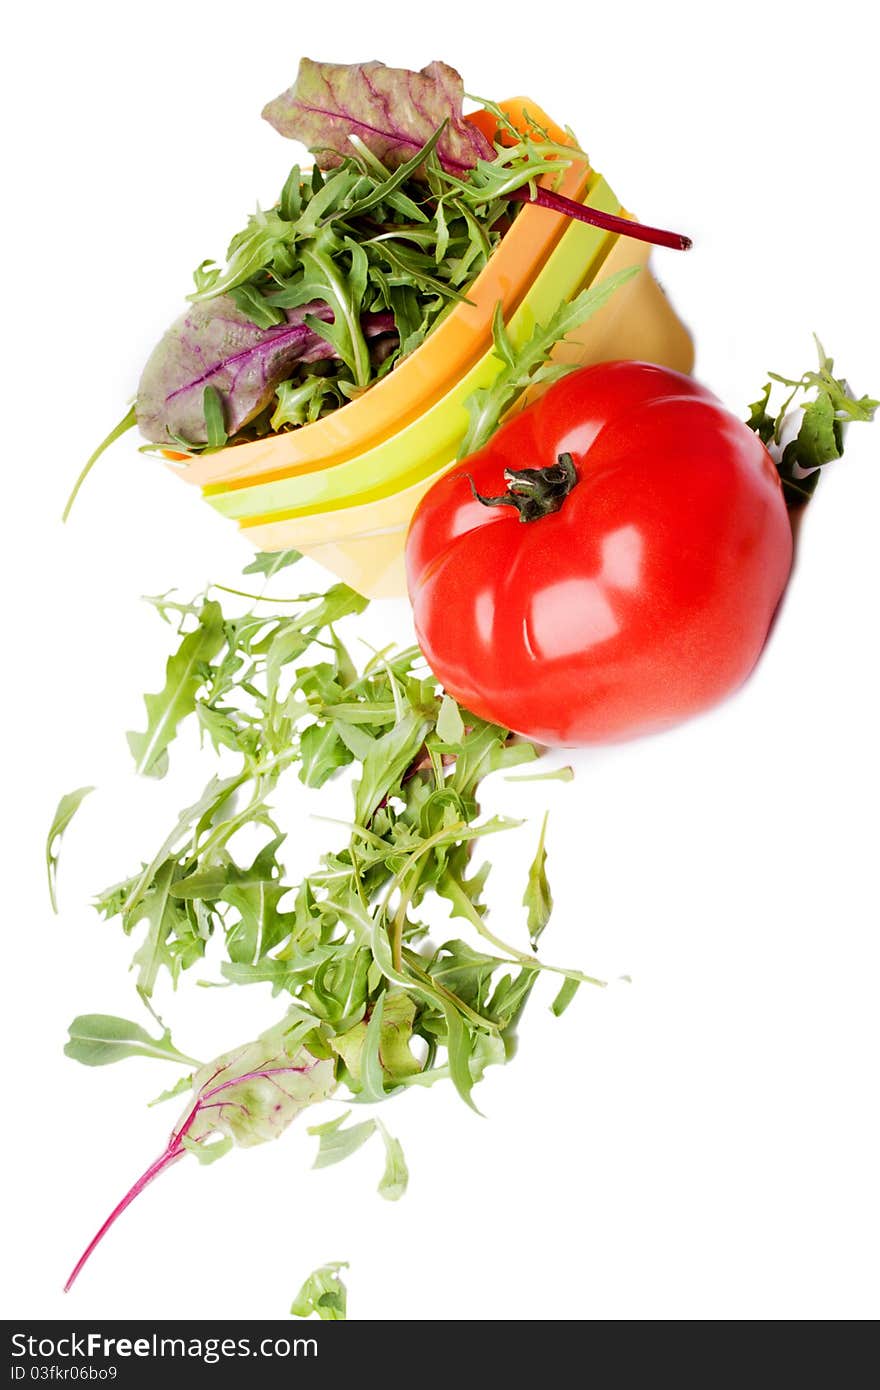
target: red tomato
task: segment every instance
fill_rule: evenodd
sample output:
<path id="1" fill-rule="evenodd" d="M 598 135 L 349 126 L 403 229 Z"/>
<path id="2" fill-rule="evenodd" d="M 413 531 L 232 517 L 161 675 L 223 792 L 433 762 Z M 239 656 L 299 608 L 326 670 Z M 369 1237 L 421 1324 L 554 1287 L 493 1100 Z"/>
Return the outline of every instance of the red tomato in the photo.
<path id="1" fill-rule="evenodd" d="M 649 364 L 615 361 L 573 372 L 498 430 L 485 448 L 440 479 L 418 506 L 407 540 L 408 583 L 420 645 L 437 678 L 468 710 L 543 743 L 579 744 L 619 739 L 666 727 L 708 708 L 741 684 L 756 662 L 791 569 L 791 528 L 773 461 L 757 436 L 692 379 Z M 559 509 L 522 521 L 518 509 L 540 510 L 532 492 L 547 496 Z M 510 478 L 509 470 L 544 470 Z"/>

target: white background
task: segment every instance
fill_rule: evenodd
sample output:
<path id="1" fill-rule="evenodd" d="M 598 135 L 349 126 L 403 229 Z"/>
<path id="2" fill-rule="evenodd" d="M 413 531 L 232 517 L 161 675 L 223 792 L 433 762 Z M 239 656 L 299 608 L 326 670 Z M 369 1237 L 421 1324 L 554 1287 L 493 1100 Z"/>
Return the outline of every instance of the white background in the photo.
<path id="1" fill-rule="evenodd" d="M 558 907 L 544 955 L 634 983 L 583 992 L 559 1022 L 537 994 L 524 1020 L 519 1057 L 480 1088 L 481 1121 L 443 1087 L 395 1101 L 384 1118 L 403 1143 L 413 1174 L 409 1194 L 394 1207 L 374 1195 L 382 1157 L 369 1146 L 343 1167 L 311 1173 L 314 1142 L 298 1127 L 276 1145 L 170 1171 L 127 1213 L 68 1299 L 59 1292 L 69 1266 L 108 1208 L 162 1147 L 175 1112 L 144 1105 L 176 1072 L 158 1061 L 87 1071 L 61 1056 L 67 1022 L 79 1011 L 141 1016 L 127 967 L 133 945 L 89 909 L 90 894 L 132 870 L 211 770 L 187 740 L 166 783 L 136 783 L 122 734 L 142 722 L 141 692 L 158 686 L 170 636 L 138 595 L 235 579 L 248 554 L 233 530 L 127 439 L 99 466 L 66 529 L 56 520 L 79 463 L 126 407 L 148 349 L 180 307 L 194 264 L 221 251 L 255 201 L 274 198 L 293 154 L 258 117 L 263 103 L 292 81 L 299 56 L 419 65 L 440 56 L 462 69 L 469 89 L 495 96 L 527 91 L 573 127 L 622 198 L 648 220 L 692 233 L 693 254 L 658 253 L 655 267 L 698 338 L 698 373 L 739 412 L 754 398 L 768 367 L 797 375 L 810 361 L 815 327 L 860 391 L 880 390 L 876 248 L 876 17 L 845 29 L 820 4 L 467 6 L 322 3 L 148 4 L 18 7 L 3 83 L 7 249 L 3 257 L 4 717 L 3 991 L 7 1317 L 283 1317 L 304 1275 L 324 1260 L 349 1259 L 350 1316 L 363 1320 L 865 1318 L 878 1314 L 876 785 L 879 427 L 852 429 L 846 458 L 823 482 L 802 532 L 797 572 L 758 674 L 720 710 L 668 736 L 576 756 L 573 785 L 488 786 L 484 803 L 531 819 L 498 853 L 495 927 L 522 936 L 521 879 L 544 806 L 551 807 L 549 868 Z M 207 1056 L 263 1028 L 281 1008 L 262 992 L 198 990 L 195 969 L 176 995 L 158 997 L 182 1048 Z M 58 795 L 87 781 L 101 786 L 72 826 L 62 853 L 60 918 L 51 917 L 44 888 L 41 844 Z M 333 843 L 307 792 L 289 803 L 292 874 Z M 406 604 L 375 605 L 368 634 L 407 640 Z M 338 785 L 317 806 L 344 814 L 348 792 Z"/>

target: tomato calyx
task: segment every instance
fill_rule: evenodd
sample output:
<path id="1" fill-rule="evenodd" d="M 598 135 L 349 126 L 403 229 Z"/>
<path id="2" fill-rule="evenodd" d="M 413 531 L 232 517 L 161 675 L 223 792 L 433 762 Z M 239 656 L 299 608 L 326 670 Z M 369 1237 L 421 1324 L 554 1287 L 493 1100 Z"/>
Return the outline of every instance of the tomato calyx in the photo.
<path id="1" fill-rule="evenodd" d="M 560 453 L 555 464 L 543 468 L 523 469 L 506 468 L 503 475 L 508 491 L 493 497 L 480 495 L 472 476 L 469 480 L 474 498 L 485 506 L 512 506 L 518 510 L 520 522 L 532 522 L 559 511 L 579 479 L 571 454 Z"/>

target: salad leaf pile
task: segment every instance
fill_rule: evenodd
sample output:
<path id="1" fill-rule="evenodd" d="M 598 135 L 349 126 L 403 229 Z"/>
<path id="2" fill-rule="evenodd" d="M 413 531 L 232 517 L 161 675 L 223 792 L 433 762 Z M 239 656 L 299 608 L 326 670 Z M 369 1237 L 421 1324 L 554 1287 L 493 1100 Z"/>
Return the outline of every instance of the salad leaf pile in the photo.
<path id="1" fill-rule="evenodd" d="M 435 61 L 418 73 L 377 63 L 342 65 L 302 60 L 295 84 L 265 107 L 263 114 L 280 133 L 309 147 L 315 164 L 291 167 L 274 207 L 256 210 L 228 246 L 225 266 L 206 259 L 195 270 L 189 309 L 168 328 L 146 363 L 133 404 L 84 465 L 63 512 L 64 520 L 93 465 L 120 436 L 137 424 L 152 448 L 175 452 L 181 459 L 311 424 L 370 388 L 417 348 L 447 312 L 466 296 L 525 202 L 618 234 L 678 249 L 689 249 L 689 238 L 587 206 L 554 190 L 573 162 L 590 163 L 569 132 L 561 143 L 524 110 L 522 126 L 514 124 L 497 104 L 483 99 L 480 124 L 463 117 L 463 80 L 451 66 Z"/>
<path id="2" fill-rule="evenodd" d="M 189 1069 L 169 1094 L 192 1093 L 164 1151 L 114 1211 L 73 1272 L 71 1282 L 107 1227 L 154 1176 L 187 1154 L 213 1161 L 235 1144 L 251 1145 L 279 1135 L 304 1107 L 340 1089 L 361 1103 L 377 1104 L 412 1087 L 449 1079 L 467 1105 L 486 1068 L 510 1058 L 517 1022 L 541 972 L 558 978 L 553 1011 L 561 1014 L 581 983 L 603 983 L 578 970 L 546 963 L 535 950 L 552 910 L 543 825 L 532 864 L 523 874 L 524 917 L 508 942 L 489 925 L 483 896 L 490 865 L 471 863 L 475 844 L 521 823 L 479 812 L 479 789 L 486 776 L 535 761 L 543 750 L 461 709 L 439 687 L 416 648 L 375 652 L 359 670 L 336 625 L 365 608 L 367 601 L 341 583 L 322 594 L 305 594 L 267 615 L 261 598 L 239 617 L 225 614 L 213 590 L 185 603 L 168 594 L 150 601 L 178 633 L 161 690 L 146 697 L 146 728 L 128 737 L 140 773 L 162 777 L 179 727 L 196 723 L 206 743 L 235 762 L 236 771 L 212 778 L 141 866 L 98 896 L 96 907 L 137 942 L 133 960 L 139 994 L 148 1005 L 161 974 L 176 980 L 219 950 L 218 984 L 270 986 L 280 1014 L 266 1033 L 203 1065 L 177 1049 L 165 1027 L 158 1038 L 128 1020 L 96 1014 L 80 1015 L 71 1026 L 67 1055 L 91 1067 L 148 1055 Z M 337 845 L 308 876 L 291 881 L 283 863 L 287 836 L 271 806 L 283 777 L 316 789 L 346 766 L 352 770 L 352 814 Z M 377 1133 L 384 1139 L 386 1162 L 379 1193 L 394 1201 L 405 1191 L 408 1173 L 399 1144 L 374 1118 L 347 1127 L 345 1115 L 317 1128 L 319 1167 L 339 1161 Z M 288 552 L 249 565 L 268 579 L 299 557 Z M 430 916 L 440 902 L 454 924 L 433 940 Z M 54 840 L 69 821 L 74 801 L 65 797 L 51 831 Z M 250 836 L 247 856 L 237 848 Z"/>
<path id="3" fill-rule="evenodd" d="M 557 144 L 534 124 L 524 136 L 497 110 L 499 137 L 496 147 L 462 118 L 463 86 L 457 72 L 437 62 L 417 74 L 376 63 L 349 67 L 303 61 L 296 84 L 263 112 L 281 133 L 315 149 L 316 163 L 310 171 L 292 167 L 275 208 L 257 211 L 231 242 L 224 267 L 207 260 L 197 268 L 191 309 L 172 325 L 148 360 L 138 391 L 135 416 L 142 433 L 153 443 L 189 452 L 219 445 L 209 438 L 205 389 L 216 391 L 223 418 L 223 445 L 313 422 L 380 379 L 419 345 L 449 306 L 465 297 L 521 206 L 512 197 L 544 174 L 561 175 L 574 159 L 587 160 L 575 144 Z M 413 88 L 419 100 L 403 100 Z"/>
<path id="4" fill-rule="evenodd" d="M 788 507 L 797 508 L 809 501 L 819 481 L 823 466 L 841 457 L 844 450 L 844 434 L 848 424 L 872 421 L 880 401 L 866 395 L 856 397 L 846 379 L 833 376 L 834 361 L 814 334 L 818 358 L 818 370 L 808 370 L 798 378 L 790 378 L 771 372 L 761 395 L 751 406 L 747 423 L 772 452 Z M 786 388 L 785 398 L 773 414 L 770 409 L 770 402 L 776 383 Z"/>

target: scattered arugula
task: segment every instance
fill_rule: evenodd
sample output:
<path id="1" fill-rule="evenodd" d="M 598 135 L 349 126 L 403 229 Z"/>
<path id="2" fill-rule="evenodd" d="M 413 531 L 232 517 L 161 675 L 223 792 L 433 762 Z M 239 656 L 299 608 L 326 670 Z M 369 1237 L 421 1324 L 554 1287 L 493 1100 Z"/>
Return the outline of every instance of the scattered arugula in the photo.
<path id="1" fill-rule="evenodd" d="M 147 697 L 148 728 L 128 738 L 139 772 L 161 776 L 181 725 L 192 724 L 233 769 L 213 777 L 139 869 L 98 896 L 97 911 L 136 938 L 137 988 L 147 1005 L 162 973 L 174 981 L 204 959 L 209 942 L 220 948 L 218 984 L 269 985 L 284 1014 L 267 1034 L 202 1067 L 175 1047 L 165 1026 L 159 1039 L 127 1020 L 89 1013 L 73 1022 L 66 1054 L 92 1067 L 138 1055 L 176 1061 L 195 1072 L 166 1095 L 193 1092 L 154 1174 L 188 1153 L 213 1162 L 235 1144 L 251 1145 L 279 1134 L 301 1108 L 340 1089 L 357 1103 L 378 1104 L 410 1087 L 450 1079 L 467 1105 L 487 1066 L 508 1060 L 518 1019 L 542 971 L 563 981 L 553 1011 L 559 1014 L 580 982 L 602 983 L 578 970 L 548 964 L 533 953 L 552 909 L 543 831 L 525 886 L 522 946 L 505 941 L 488 926 L 483 894 L 490 866 L 470 863 L 475 842 L 520 824 L 504 816 L 482 817 L 477 797 L 485 776 L 537 760 L 543 750 L 459 708 L 428 671 L 417 648 L 377 652 L 359 669 L 337 628 L 344 618 L 362 612 L 367 601 L 343 584 L 286 600 L 286 611 L 264 613 L 262 597 L 239 616 L 228 616 L 210 590 L 187 603 L 166 594 L 149 601 L 178 632 L 162 691 Z M 353 810 L 340 841 L 304 879 L 289 880 L 284 863 L 286 836 L 270 805 L 284 777 L 316 789 L 343 767 L 352 771 Z M 378 1192 L 389 1201 L 402 1197 L 409 1179 L 402 1149 L 377 1118 L 346 1127 L 348 1114 L 312 1129 L 320 1141 L 316 1167 L 336 1163 L 379 1133 L 387 1159 Z M 463 927 L 437 944 L 431 938 L 430 904 L 440 902 Z M 299 559 L 294 551 L 258 557 L 247 569 L 268 579 Z M 143 1188 L 145 1174 L 115 1215 Z M 252 849 L 240 852 L 243 830 Z"/>
<path id="2" fill-rule="evenodd" d="M 529 870 L 527 886 L 523 898 L 523 904 L 527 909 L 527 929 L 533 949 L 537 950 L 538 939 L 549 922 L 553 906 L 553 901 L 546 871 L 546 855 L 545 842 L 548 817 L 545 813 L 536 854 Z"/>
<path id="3" fill-rule="evenodd" d="M 332 1262 L 318 1268 L 307 1278 L 293 1302 L 290 1311 L 292 1315 L 305 1318 L 315 1315 L 324 1320 L 347 1320 L 347 1289 L 340 1276 L 340 1270 L 348 1268 L 348 1262 Z"/>
<path id="4" fill-rule="evenodd" d="M 61 797 L 52 820 L 47 837 L 45 853 L 50 900 L 53 912 L 57 913 L 57 871 L 60 842 L 65 832 L 85 798 L 94 790 L 94 786 L 83 786 Z"/>
<path id="5" fill-rule="evenodd" d="M 319 1137 L 319 1150 L 313 1167 L 320 1168 L 335 1165 L 355 1152 L 377 1132 L 382 1138 L 385 1150 L 385 1168 L 377 1189 L 380 1196 L 394 1202 L 404 1195 L 408 1184 L 408 1172 L 400 1142 L 391 1136 L 379 1118 L 371 1119 L 343 1129 L 344 1123 L 352 1115 L 349 1109 L 341 1117 L 308 1129 L 309 1134 Z M 412 1060 L 416 1071 L 419 1065 Z"/>
<path id="6" fill-rule="evenodd" d="M 847 381 L 833 375 L 834 359 L 828 356 L 818 338 L 814 335 L 819 361 L 818 370 L 809 370 L 795 380 L 771 372 L 760 398 L 752 404 L 747 424 L 772 451 L 789 508 L 800 506 L 810 499 L 818 483 L 823 465 L 840 457 L 843 452 L 845 427 L 851 422 L 871 422 L 880 401 L 867 396 L 855 397 Z M 812 399 L 801 401 L 799 422 L 795 433 L 783 444 L 783 437 L 791 433 L 793 422 L 792 406 L 800 394 L 814 392 Z M 788 393 L 774 415 L 769 408 L 775 382 L 788 389 Z"/>

